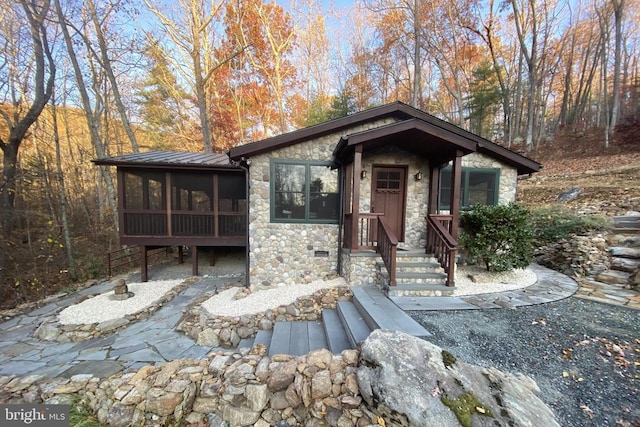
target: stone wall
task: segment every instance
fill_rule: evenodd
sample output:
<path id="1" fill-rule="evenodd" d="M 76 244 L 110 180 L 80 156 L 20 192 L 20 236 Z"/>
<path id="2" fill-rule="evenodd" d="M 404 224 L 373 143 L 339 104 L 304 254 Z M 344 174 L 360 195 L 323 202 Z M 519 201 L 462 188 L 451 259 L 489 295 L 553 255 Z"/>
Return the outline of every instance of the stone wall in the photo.
<path id="1" fill-rule="evenodd" d="M 394 122 L 392 118 L 349 129 L 338 134 L 328 135 L 302 143 L 269 152 L 269 153 L 251 158 L 249 199 L 250 209 L 249 225 L 250 265 L 249 273 L 251 284 L 269 285 L 282 283 L 291 284 L 310 282 L 320 279 L 328 273 L 337 271 L 338 255 L 338 238 L 339 228 L 337 224 L 303 224 L 271 223 L 270 218 L 270 159 L 279 159 L 332 161 L 332 154 L 342 135 L 360 132 Z"/>
<path id="2" fill-rule="evenodd" d="M 381 261 L 382 260 L 379 254 L 371 252 L 372 253 L 368 253 L 363 252 L 355 254 L 350 254 L 348 249 L 343 249 L 343 255 L 341 261 L 341 275 L 352 285 L 378 285 L 376 262 Z"/>
<path id="3" fill-rule="evenodd" d="M 242 339 L 254 338 L 259 330 L 272 330 L 275 322 L 288 321 L 316 321 L 321 319 L 322 309 L 336 309 L 337 301 L 351 301 L 352 293 L 349 286 L 338 286 L 317 291 L 312 294 L 298 298 L 295 302 L 254 314 L 239 316 L 224 316 L 210 315 L 197 299 L 178 324 L 177 330 L 189 335 L 201 346 L 230 348 L 237 347 Z M 246 295 L 252 291 L 248 289 L 242 289 L 238 288 L 239 296 Z"/>
<path id="4" fill-rule="evenodd" d="M 332 224 L 271 223 L 270 207 L 270 159 L 331 161 L 334 148 L 342 135 L 360 132 L 392 123 L 395 119 L 385 119 L 335 134 L 325 136 L 279 149 L 251 158 L 249 201 L 250 206 L 249 225 L 249 274 L 251 284 L 268 286 L 276 284 L 289 284 L 306 283 L 320 279 L 327 274 L 338 270 L 339 225 Z M 424 159 L 392 146 L 363 154 L 363 170 L 368 171 L 368 177 L 360 182 L 360 212 L 370 212 L 372 166 L 386 164 L 407 166 L 407 202 L 404 245 L 409 248 L 424 247 L 426 240 L 426 226 L 424 218 L 427 212 L 429 183 L 428 159 Z M 462 162 L 464 167 L 501 168 L 499 199 L 500 204 L 515 201 L 517 173 L 515 169 L 482 154 L 474 153 L 463 158 Z M 413 178 L 418 171 L 424 176 L 419 182 Z M 345 271 L 350 272 L 354 268 L 350 264 Z"/>
<path id="5" fill-rule="evenodd" d="M 534 425 L 557 426 L 552 412 L 535 394 L 541 392 L 532 379 L 457 361 L 453 355 L 426 341 L 397 332 L 375 330 L 362 346 L 362 350 L 346 350 L 339 354 L 333 354 L 327 350 L 315 350 L 303 356 L 267 355 L 261 346 L 240 352 L 213 352 L 204 360 L 183 359 L 152 366 L 145 366 L 134 372 L 119 373 L 106 379 L 99 379 L 89 374 L 63 378 L 48 379 L 37 375 L 22 377 L 0 377 L 0 403 L 67 404 L 85 409 L 103 425 L 122 427 L 133 425 L 158 426 L 190 425 L 279 427 L 310 426 L 360 427 L 378 425 L 414 427 L 436 425 L 509 425 L 517 427 Z"/>

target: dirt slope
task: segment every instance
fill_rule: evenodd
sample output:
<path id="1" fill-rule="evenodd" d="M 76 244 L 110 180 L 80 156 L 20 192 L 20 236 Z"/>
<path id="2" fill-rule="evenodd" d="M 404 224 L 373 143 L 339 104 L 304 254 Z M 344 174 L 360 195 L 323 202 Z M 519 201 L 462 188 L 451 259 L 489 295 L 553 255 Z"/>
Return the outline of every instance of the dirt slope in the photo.
<path id="1" fill-rule="evenodd" d="M 568 135 L 557 137 L 553 142 L 542 145 L 540 149 L 524 154 L 543 164 L 543 170 L 528 179 L 520 181 L 518 188 L 518 198 L 520 202 L 533 207 L 557 202 L 558 195 L 573 188 L 579 188 L 580 192 L 577 198 L 566 205 L 571 208 L 581 210 L 588 206 L 600 206 L 604 212 L 610 215 L 623 213 L 640 205 L 640 125 L 623 127 L 609 147 L 605 149 L 603 136 L 597 134 L 587 135 Z"/>

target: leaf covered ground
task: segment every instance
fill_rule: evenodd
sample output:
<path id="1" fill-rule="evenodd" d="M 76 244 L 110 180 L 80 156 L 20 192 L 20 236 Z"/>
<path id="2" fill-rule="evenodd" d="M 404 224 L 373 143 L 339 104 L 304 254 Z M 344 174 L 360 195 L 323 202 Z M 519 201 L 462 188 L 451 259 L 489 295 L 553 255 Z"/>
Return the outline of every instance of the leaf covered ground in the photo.
<path id="1" fill-rule="evenodd" d="M 640 427 L 640 408 L 638 397 L 640 393 L 640 313 L 633 309 L 613 306 L 572 297 L 562 301 L 510 310 L 506 309 L 484 310 L 413 312 L 409 313 L 433 335 L 429 340 L 451 353 L 459 360 L 483 366 L 492 366 L 509 373 L 522 373 L 533 378 L 540 388 L 539 397 L 553 409 L 560 424 L 568 427 L 607 426 Z"/>

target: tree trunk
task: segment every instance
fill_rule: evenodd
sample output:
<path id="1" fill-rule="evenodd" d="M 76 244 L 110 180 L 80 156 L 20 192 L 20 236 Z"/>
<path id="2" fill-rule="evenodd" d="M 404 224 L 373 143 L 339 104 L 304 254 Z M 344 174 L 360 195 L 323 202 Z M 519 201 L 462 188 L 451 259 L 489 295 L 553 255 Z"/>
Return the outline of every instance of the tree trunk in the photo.
<path id="1" fill-rule="evenodd" d="M 85 83 L 82 72 L 73 47 L 73 42 L 71 38 L 59 0 L 55 0 L 55 5 L 57 14 L 66 45 L 67 51 L 73 67 L 77 84 L 81 99 L 85 116 L 90 133 L 92 143 L 98 157 L 105 157 L 105 148 L 102 139 L 98 130 L 99 125 L 98 120 L 94 116 L 90 98 Z M 116 225 L 117 223 L 116 193 L 112 178 L 104 166 L 100 166 L 101 175 L 105 183 L 107 191 L 107 198 L 106 203 L 113 214 L 113 220 Z"/>
<path id="2" fill-rule="evenodd" d="M 139 146 L 127 115 L 126 109 L 123 103 L 118 84 L 116 80 L 115 75 L 111 66 L 111 61 L 109 57 L 107 47 L 99 20 L 98 18 L 93 0 L 86 0 L 90 11 L 91 16 L 95 29 L 96 35 L 99 45 L 101 56 L 101 64 L 106 73 L 110 83 L 114 98 L 123 126 L 131 144 L 133 152 L 139 152 Z"/>

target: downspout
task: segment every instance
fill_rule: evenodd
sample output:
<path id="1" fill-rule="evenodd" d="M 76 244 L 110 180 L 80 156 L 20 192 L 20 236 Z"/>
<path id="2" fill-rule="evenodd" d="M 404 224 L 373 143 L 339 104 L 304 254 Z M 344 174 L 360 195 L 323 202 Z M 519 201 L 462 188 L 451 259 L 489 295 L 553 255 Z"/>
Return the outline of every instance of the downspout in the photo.
<path id="1" fill-rule="evenodd" d="M 343 234 L 344 214 L 344 189 L 346 186 L 345 179 L 346 181 L 346 174 L 344 171 L 343 164 L 337 161 L 334 161 L 340 173 L 339 188 L 340 199 L 339 204 L 338 236 L 337 265 L 337 274 L 342 276 L 342 238 Z"/>
<path id="2" fill-rule="evenodd" d="M 249 288 L 250 284 L 250 258 L 249 235 L 249 230 L 250 218 L 249 220 L 250 204 L 249 202 L 250 198 L 250 193 L 249 168 L 251 161 L 250 159 L 246 159 L 243 157 L 240 162 L 235 163 L 245 172 L 245 185 L 246 205 L 245 209 L 246 221 L 246 230 L 245 253 L 245 287 Z"/>

